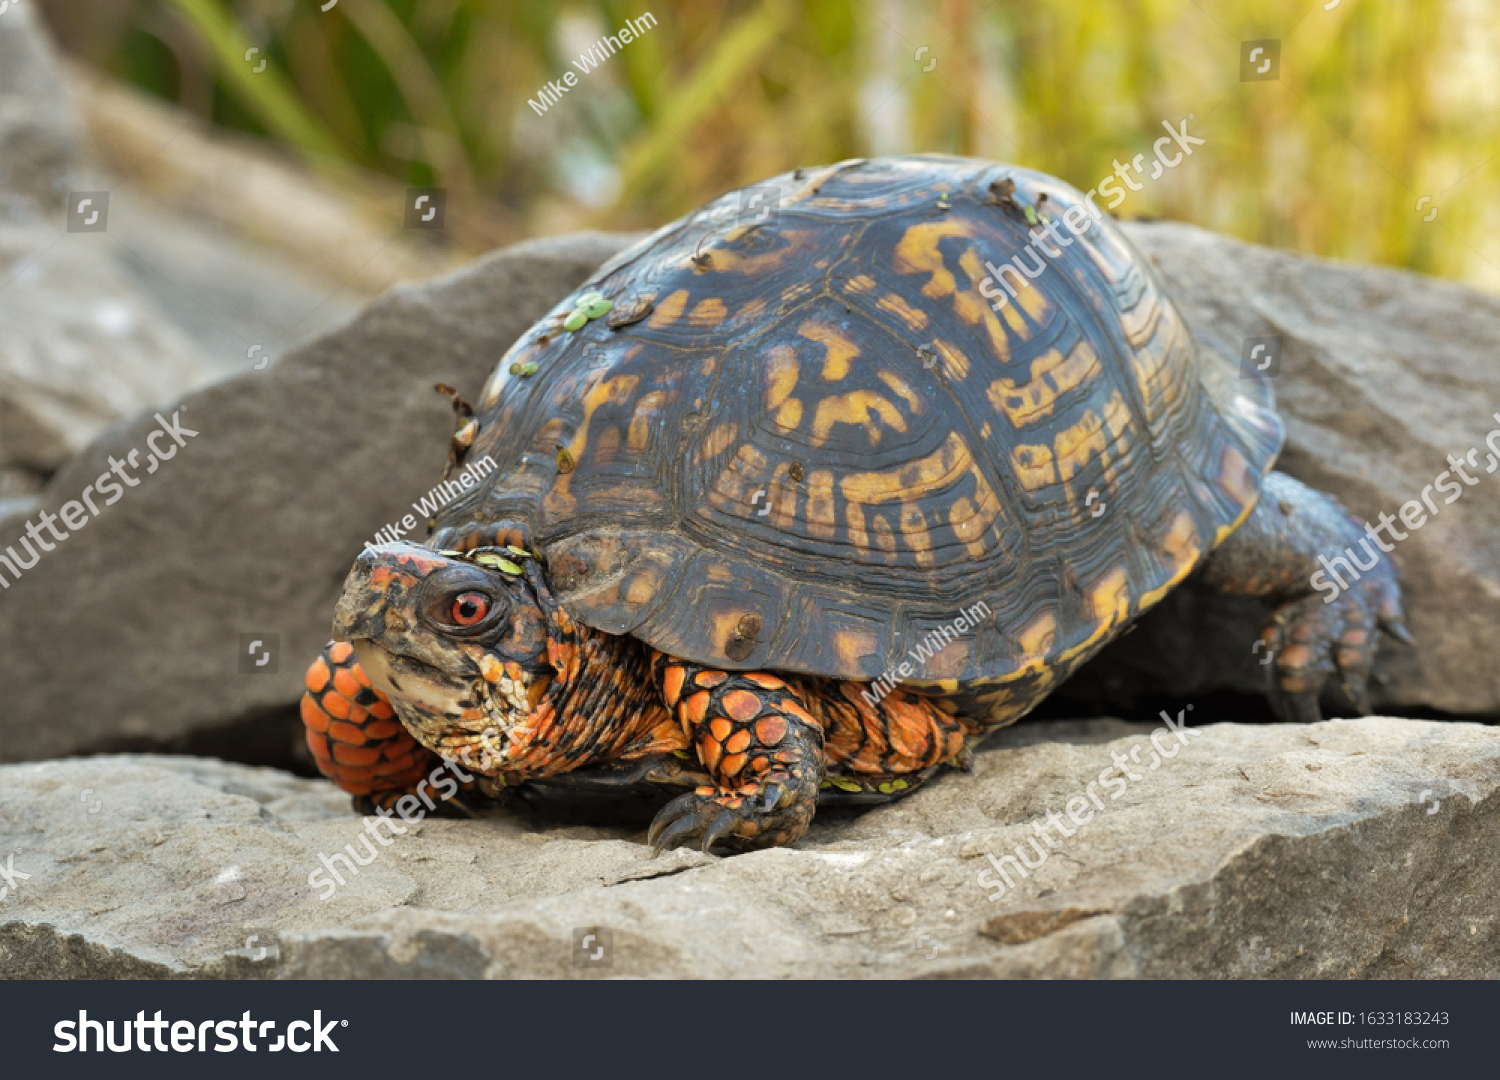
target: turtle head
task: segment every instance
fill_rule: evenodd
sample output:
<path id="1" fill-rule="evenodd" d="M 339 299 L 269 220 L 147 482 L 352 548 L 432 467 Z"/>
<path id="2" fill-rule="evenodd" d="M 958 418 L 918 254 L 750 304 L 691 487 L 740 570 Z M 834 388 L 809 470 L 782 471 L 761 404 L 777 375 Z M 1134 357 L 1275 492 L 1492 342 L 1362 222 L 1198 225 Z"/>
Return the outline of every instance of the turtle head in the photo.
<path id="1" fill-rule="evenodd" d="M 486 774 L 504 770 L 506 759 L 529 734 L 525 722 L 551 682 L 548 619 L 540 600 L 546 589 L 534 560 L 501 547 L 454 554 L 398 542 L 364 549 L 347 577 L 334 619 L 334 636 L 350 642 L 373 685 L 387 695 L 404 724 L 421 743 L 438 753 L 459 754 L 470 748 L 486 756 L 464 760 Z"/>

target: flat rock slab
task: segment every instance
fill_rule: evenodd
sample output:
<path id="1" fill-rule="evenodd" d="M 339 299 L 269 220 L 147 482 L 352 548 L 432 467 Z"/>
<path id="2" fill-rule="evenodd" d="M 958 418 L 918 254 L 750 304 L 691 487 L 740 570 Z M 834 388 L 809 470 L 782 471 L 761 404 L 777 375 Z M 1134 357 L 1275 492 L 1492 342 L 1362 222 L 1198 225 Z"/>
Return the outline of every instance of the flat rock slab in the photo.
<path id="1" fill-rule="evenodd" d="M 267 770 L 180 757 L 122 756 L 0 767 L 0 862 L 16 881 L 0 902 L 0 972 L 12 978 L 89 977 L 319 978 L 444 977 L 1500 977 L 1500 730 L 1479 725 L 1375 718 L 1304 726 L 1215 724 L 1180 735 L 1112 721 L 1020 725 L 993 738 L 969 775 L 953 774 L 901 801 L 864 812 L 822 813 L 799 846 L 720 859 L 684 849 L 650 859 L 640 823 L 583 825 L 523 810 L 497 810 L 477 820 L 428 819 L 364 847 L 364 823 L 330 785 Z M 309 886 L 326 855 L 346 884 Z M 348 844 L 367 862 L 355 875 L 331 858 Z M 1021 846 L 1032 868 L 1020 877 L 1003 858 Z M 989 856 L 1008 868 L 1014 888 L 1003 887 Z"/>

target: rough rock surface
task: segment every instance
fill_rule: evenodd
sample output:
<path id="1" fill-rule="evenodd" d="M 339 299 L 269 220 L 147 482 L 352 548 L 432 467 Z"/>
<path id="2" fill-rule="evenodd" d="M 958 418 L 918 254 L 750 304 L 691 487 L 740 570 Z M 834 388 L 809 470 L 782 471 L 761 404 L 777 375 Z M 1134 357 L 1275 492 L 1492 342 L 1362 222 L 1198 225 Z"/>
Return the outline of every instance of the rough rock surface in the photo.
<path id="1" fill-rule="evenodd" d="M 1152 750 L 1151 728 L 1112 721 L 1020 725 L 994 737 L 969 775 L 953 774 L 899 802 L 862 813 L 822 813 L 799 846 L 721 859 L 682 849 L 652 861 L 641 840 L 648 807 L 629 824 L 582 824 L 553 812 L 497 810 L 478 820 L 430 819 L 363 849 L 363 823 L 330 784 L 206 760 L 141 755 L 0 767 L 0 859 L 26 876 L 0 902 L 0 972 L 11 977 L 1048 977 L 1497 978 L 1500 965 L 1500 730 L 1478 725 L 1378 718 L 1304 726 L 1211 724 L 1201 733 L 1155 737 L 1176 754 L 1164 763 Z M 1052 827 L 1045 861 L 1027 847 L 1031 873 L 1000 889 L 989 862 L 1026 844 L 1051 812 L 1073 835 Z M 324 901 L 307 877 L 348 843 L 369 863 Z M 1115 754 L 1131 775 L 1103 782 Z M 1093 812 L 1086 797 L 1091 782 L 1105 810 Z"/>
<path id="2" fill-rule="evenodd" d="M 164 402 L 211 377 L 212 372 L 119 266 L 120 249 L 108 233 L 67 232 L 69 190 L 102 190 L 106 185 L 81 173 L 75 128 L 54 60 L 31 5 L 13 4 L 0 21 L 0 326 L 6 328 L 0 338 L 0 519 L 22 508 L 50 474 L 113 423 Z"/>
<path id="3" fill-rule="evenodd" d="M 430 386 L 444 380 L 475 396 L 505 347 L 535 318 L 630 238 L 590 234 L 510 248 L 438 282 L 395 291 L 371 305 L 357 321 L 273 365 L 189 397 L 183 417 L 200 433 L 180 456 L 0 595 L 0 663 L 9 707 L 0 719 L 0 760 L 38 759 L 88 749 L 158 747 L 295 703 L 303 660 L 325 640 L 338 587 L 359 544 L 406 511 L 440 476 L 450 424 L 446 407 Z M 1362 517 L 1395 511 L 1446 467 L 1446 454 L 1482 445 L 1500 381 L 1489 350 L 1500 337 L 1500 300 L 1454 285 L 1387 270 L 1346 267 L 1243 244 L 1186 225 L 1129 225 L 1129 232 L 1158 263 L 1198 334 L 1236 357 L 1244 334 L 1280 334 L 1285 341 L 1276 387 L 1288 421 L 1287 471 L 1336 495 Z M 1398 547 L 1416 650 L 1390 644 L 1383 650 L 1377 704 L 1492 715 L 1500 711 L 1500 594 L 1500 477 L 1480 473 L 1481 481 Z M 1251 648 L 1263 614 L 1257 602 L 1230 603 L 1184 589 L 1067 688 L 1090 702 L 1078 714 L 1099 714 L 1151 691 L 1197 696 L 1224 686 L 1254 689 L 1264 672 Z M 106 436 L 52 484 L 45 504 L 54 510 L 100 474 L 108 456 L 139 446 L 154 422 L 147 419 Z M 279 671 L 252 678 L 237 674 L 241 634 L 279 634 Z M 89 656 L 89 679 L 78 679 L 71 655 Z M 284 745 L 296 737 L 294 719 L 276 735 Z M 17 536 L 0 523 L 0 550 Z"/>
<path id="4" fill-rule="evenodd" d="M 585 234 L 507 249 L 441 282 L 395 289 L 346 328 L 267 367 L 183 398 L 177 420 L 193 432 L 172 458 L 64 541 L 0 594 L 0 672 L 8 705 L 0 720 L 0 760 L 34 759 L 149 740 L 158 744 L 296 701 L 307 661 L 328 639 L 334 603 L 355 554 L 385 524 L 397 520 L 440 479 L 454 422 L 449 404 L 432 389 L 440 380 L 466 388 L 471 395 L 515 338 L 629 238 Z M 41 505 L 53 513 L 134 449 L 143 467 L 157 421 L 149 415 L 108 432 L 54 478 Z M 240 655 L 256 639 L 269 663 L 241 674 Z M 22 522 L 0 522 L 0 551 L 18 542 Z"/>

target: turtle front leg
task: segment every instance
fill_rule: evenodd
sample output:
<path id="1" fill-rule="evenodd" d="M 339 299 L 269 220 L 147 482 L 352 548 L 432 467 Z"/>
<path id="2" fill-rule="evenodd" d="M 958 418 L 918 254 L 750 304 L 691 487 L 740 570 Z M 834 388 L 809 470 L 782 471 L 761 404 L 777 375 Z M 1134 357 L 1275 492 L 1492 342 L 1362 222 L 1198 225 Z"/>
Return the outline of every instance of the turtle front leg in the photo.
<path id="1" fill-rule="evenodd" d="M 659 851 L 699 836 L 704 851 L 722 840 L 736 849 L 747 850 L 790 844 L 805 833 L 814 815 L 824 768 L 822 728 L 784 679 L 766 673 L 725 671 L 656 654 L 652 667 L 665 699 L 713 782 L 672 800 L 655 816 L 647 840 Z"/>
<path id="2" fill-rule="evenodd" d="M 1267 666 L 1271 707 L 1284 719 L 1308 722 L 1322 720 L 1319 698 L 1325 683 L 1336 674 L 1349 701 L 1366 716 L 1369 712 L 1367 685 L 1381 630 L 1406 643 L 1412 640 L 1403 623 L 1400 587 L 1388 552 L 1393 545 L 1380 539 L 1378 532 L 1352 516 L 1333 498 L 1281 473 L 1271 472 L 1252 515 L 1206 559 L 1202 581 L 1228 595 L 1263 597 L 1276 607 L 1261 636 L 1273 661 Z"/>

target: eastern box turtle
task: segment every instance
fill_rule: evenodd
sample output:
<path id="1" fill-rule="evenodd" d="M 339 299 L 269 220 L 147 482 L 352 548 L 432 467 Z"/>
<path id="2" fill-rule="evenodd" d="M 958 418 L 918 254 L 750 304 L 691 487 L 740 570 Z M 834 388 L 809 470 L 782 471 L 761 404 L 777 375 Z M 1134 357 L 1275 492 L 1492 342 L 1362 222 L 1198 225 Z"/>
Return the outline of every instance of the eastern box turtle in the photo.
<path id="1" fill-rule="evenodd" d="M 753 848 L 795 842 L 822 801 L 878 802 L 910 792 L 944 766 L 961 766 L 985 731 L 1012 722 L 1191 573 L 1221 591 L 1266 599 L 1269 695 L 1282 717 L 1314 721 L 1323 684 L 1334 674 L 1360 709 L 1380 628 L 1404 639 L 1396 575 L 1386 559 L 1330 598 L 1314 593 L 1309 578 L 1365 532 L 1333 499 L 1271 469 L 1284 437 L 1268 383 L 1197 342 L 1146 261 L 1082 193 L 1044 174 L 977 160 L 922 155 L 801 170 L 721 198 L 625 250 L 521 338 L 500 363 L 472 415 L 462 403 L 449 468 L 489 455 L 499 467 L 438 512 L 428 543 L 369 546 L 355 561 L 335 618 L 337 640 L 311 668 L 302 713 L 318 764 L 366 810 L 433 802 L 444 760 L 481 797 L 527 781 L 607 786 L 626 780 L 687 789 L 658 813 L 649 841 Z"/>

